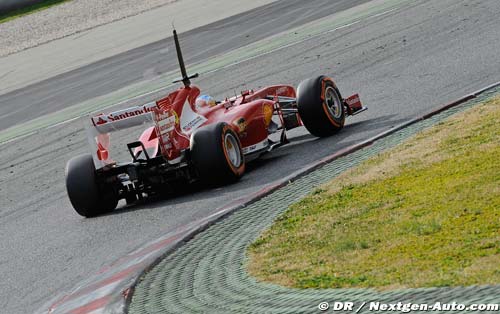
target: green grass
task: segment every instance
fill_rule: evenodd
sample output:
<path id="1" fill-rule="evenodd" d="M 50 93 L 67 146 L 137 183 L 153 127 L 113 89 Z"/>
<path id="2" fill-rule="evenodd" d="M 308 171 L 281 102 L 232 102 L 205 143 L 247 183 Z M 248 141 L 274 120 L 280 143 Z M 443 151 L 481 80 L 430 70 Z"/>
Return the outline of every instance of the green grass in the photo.
<path id="1" fill-rule="evenodd" d="M 382 289 L 453 286 L 500 283 L 500 97 L 454 117 L 416 136 L 409 141 L 364 163 L 360 166 L 342 175 L 293 206 L 249 248 L 249 272 L 260 280 L 298 288 L 372 287 Z"/>
<path id="2" fill-rule="evenodd" d="M 62 3 L 71 0 L 44 0 L 29 6 L 22 8 L 17 9 L 13 11 L 6 13 L 0 14 L 0 24 L 7 22 L 16 18 L 37 12 Z"/>

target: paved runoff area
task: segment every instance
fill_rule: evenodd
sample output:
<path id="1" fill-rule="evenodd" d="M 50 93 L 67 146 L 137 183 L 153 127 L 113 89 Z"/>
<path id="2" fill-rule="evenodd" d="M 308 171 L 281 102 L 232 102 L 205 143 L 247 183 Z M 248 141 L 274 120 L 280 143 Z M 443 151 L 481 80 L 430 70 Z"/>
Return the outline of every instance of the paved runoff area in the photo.
<path id="1" fill-rule="evenodd" d="M 213 0 L 208 1 L 192 0 L 155 0 L 148 4 L 142 4 L 143 1 L 109 1 L 112 6 L 111 11 L 102 1 L 91 1 L 94 5 L 88 4 L 83 1 L 73 1 L 30 15 L 25 16 L 10 23 L 0 24 L 1 37 L 0 42 L 3 46 L 0 50 L 0 67 L 3 72 L 0 76 L 0 95 L 78 68 L 163 39 L 171 34 L 173 23 L 180 33 L 271 3 L 277 0 L 259 0 L 247 1 Z M 84 14 L 71 12 L 85 10 Z M 95 11 L 89 9 L 90 6 L 96 7 Z M 132 7 L 127 2 L 133 3 Z"/>
<path id="2" fill-rule="evenodd" d="M 281 214 L 292 204 L 298 201 L 320 185 L 329 181 L 348 169 L 377 154 L 401 143 L 416 133 L 437 123 L 456 113 L 472 107 L 480 102 L 500 93 L 499 87 L 473 100 L 416 123 L 376 142 L 368 147 L 336 160 L 313 172 L 304 176 L 271 194 L 211 226 L 161 261 L 158 265 L 145 275 L 135 290 L 129 310 L 130 314 L 179 313 L 312 313 L 329 310 L 329 302 L 335 307 L 335 301 L 351 302 L 362 313 L 369 313 L 380 308 L 380 304 L 397 304 L 398 302 L 425 305 L 433 309 L 439 309 L 437 302 L 448 304 L 456 303 L 470 307 L 470 313 L 479 312 L 479 305 L 492 304 L 500 304 L 500 286 L 492 286 L 449 288 L 424 288 L 379 292 L 369 289 L 291 289 L 271 284 L 258 282 L 247 274 L 245 267 L 247 261 L 245 253 L 248 246 Z M 448 313 L 464 313 L 466 309 L 461 306 Z M 425 307 L 419 307 L 411 313 L 427 312 Z M 350 308 L 343 311 L 335 311 L 349 313 Z"/>

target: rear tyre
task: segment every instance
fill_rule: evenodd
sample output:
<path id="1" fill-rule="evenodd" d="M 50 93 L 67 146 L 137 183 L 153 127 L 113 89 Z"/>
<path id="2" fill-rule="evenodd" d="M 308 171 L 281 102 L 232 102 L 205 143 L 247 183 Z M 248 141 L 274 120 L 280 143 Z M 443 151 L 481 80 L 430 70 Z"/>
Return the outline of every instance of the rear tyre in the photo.
<path id="1" fill-rule="evenodd" d="M 320 137 L 325 137 L 333 135 L 343 128 L 345 120 L 345 111 L 343 102 L 339 91 L 331 79 L 324 76 L 320 76 L 306 80 L 299 85 L 297 93 L 297 102 L 299 114 L 303 123 L 309 132 L 314 135 Z"/>
<path id="2" fill-rule="evenodd" d="M 190 148 L 192 161 L 197 170 L 202 180 L 207 183 L 221 184 L 235 182 L 244 174 L 245 168 L 245 160 L 238 135 L 225 123 L 218 123 L 206 126 L 199 129 L 191 136 Z"/>
<path id="3" fill-rule="evenodd" d="M 72 158 L 67 164 L 66 169 L 66 187 L 69 198 L 76 212 L 82 216 L 87 217 L 93 217 L 111 211 L 116 208 L 118 201 L 117 197 L 111 191 L 107 192 L 100 189 L 96 181 L 96 174 L 93 160 L 91 155 L 86 154 Z"/>

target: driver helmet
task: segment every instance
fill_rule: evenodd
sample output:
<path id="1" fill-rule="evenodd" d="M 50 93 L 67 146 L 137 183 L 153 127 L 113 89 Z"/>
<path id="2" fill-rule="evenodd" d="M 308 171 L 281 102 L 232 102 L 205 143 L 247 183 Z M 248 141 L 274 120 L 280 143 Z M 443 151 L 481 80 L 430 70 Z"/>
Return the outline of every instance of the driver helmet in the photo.
<path id="1" fill-rule="evenodd" d="M 212 96 L 206 95 L 202 95 L 197 98 L 195 103 L 197 108 L 210 107 L 212 107 L 216 105 L 216 101 L 215 100 Z"/>

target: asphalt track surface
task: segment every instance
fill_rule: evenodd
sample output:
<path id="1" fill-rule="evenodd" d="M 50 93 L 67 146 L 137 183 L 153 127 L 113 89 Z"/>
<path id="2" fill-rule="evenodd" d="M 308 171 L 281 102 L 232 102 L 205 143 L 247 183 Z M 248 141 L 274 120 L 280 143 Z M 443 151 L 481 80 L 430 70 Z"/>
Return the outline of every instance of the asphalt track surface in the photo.
<path id="1" fill-rule="evenodd" d="M 158 75 L 178 68 L 175 49 L 166 49 L 172 44 L 172 37 L 168 38 L 118 55 L 5 94 L 0 96 L 0 131 L 9 127 L 76 104 L 88 99 L 103 95 L 143 80 L 152 75 Z M 367 0 L 320 0 L 312 1 L 290 0 L 282 0 L 182 34 L 182 42 L 187 64 L 205 60 L 222 53 L 234 49 L 339 11 L 367 2 Z M 168 28 L 165 32 L 167 37 L 172 32 Z"/>
<path id="2" fill-rule="evenodd" d="M 431 1 L 420 0 L 411 2 L 392 12 L 305 41 L 301 43 L 207 75 L 195 82 L 202 88 L 221 98 L 228 91 L 282 82 L 296 85 L 303 79 L 321 73 L 332 75 L 345 95 L 360 91 L 363 101 L 371 108 L 368 112 L 349 120 L 343 132 L 329 139 L 315 139 L 302 128 L 291 133 L 292 143 L 249 165 L 248 173 L 239 183 L 222 188 L 198 190 L 186 195 L 133 207 L 121 208 L 111 214 L 93 219 L 84 219 L 74 213 L 66 196 L 64 185 L 64 164 L 73 156 L 86 152 L 86 139 L 79 120 L 46 130 L 20 140 L 0 146 L 0 243 L 0 307 L 2 313 L 31 313 L 59 292 L 71 289 L 74 285 L 147 241 L 155 238 L 167 231 L 208 215 L 231 200 L 255 191 L 293 171 L 331 153 L 367 138 L 449 101 L 500 80 L 500 44 L 498 40 L 500 4 L 497 0 L 453 0 Z M 274 7 L 276 17 L 286 11 L 308 14 L 302 7 L 302 1 L 291 1 L 286 8 Z M 231 33 L 236 37 L 252 28 L 250 21 L 242 17 Z M 201 37 L 200 42 L 208 50 L 221 44 L 216 38 L 210 42 Z M 109 77 L 93 77 L 96 88 L 108 83 Z M 55 110 L 60 103 L 55 102 L 47 111 Z M 326 3 L 321 1 L 307 1 L 307 3 Z M 336 11 L 323 12 L 328 16 Z"/>

